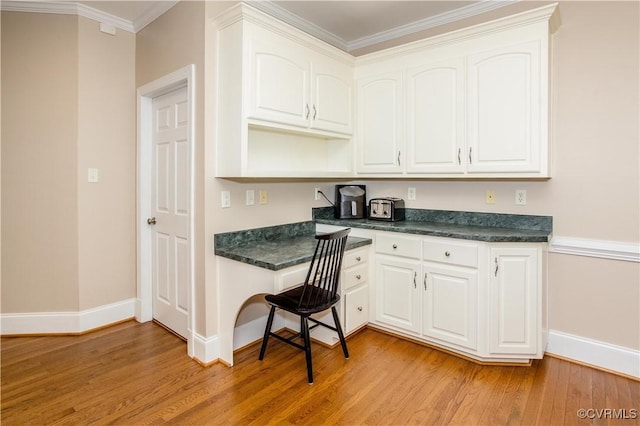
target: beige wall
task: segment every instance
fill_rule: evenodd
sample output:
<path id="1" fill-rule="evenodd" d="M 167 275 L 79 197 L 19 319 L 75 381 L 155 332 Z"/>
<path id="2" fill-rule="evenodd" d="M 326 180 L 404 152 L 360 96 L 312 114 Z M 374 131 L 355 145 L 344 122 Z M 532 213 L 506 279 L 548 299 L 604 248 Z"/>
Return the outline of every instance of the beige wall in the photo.
<path id="1" fill-rule="evenodd" d="M 2 162 L 2 265 L 2 313 L 76 312 L 135 297 L 135 106 L 133 60 L 135 41 L 132 34 L 120 30 L 116 37 L 99 33 L 97 22 L 77 16 L 29 13 L 2 12 Z M 87 184 L 87 167 L 100 168 L 100 183 Z"/>
<path id="2" fill-rule="evenodd" d="M 2 312 L 78 311 L 78 262 L 77 133 L 78 59 L 77 42 L 78 38 L 77 17 L 73 16 L 2 12 L 2 257 Z"/>
<path id="3" fill-rule="evenodd" d="M 99 31 L 99 22 L 79 16 L 78 21 L 79 38 L 78 42 L 79 62 L 78 89 L 78 132 L 77 153 L 79 268 L 79 309 L 83 310 L 136 297 L 136 239 L 135 235 L 136 201 L 136 107 L 134 74 L 135 58 L 135 34 L 118 30 L 116 37 Z M 100 173 L 99 183 L 87 183 L 88 168 L 98 168 Z"/>

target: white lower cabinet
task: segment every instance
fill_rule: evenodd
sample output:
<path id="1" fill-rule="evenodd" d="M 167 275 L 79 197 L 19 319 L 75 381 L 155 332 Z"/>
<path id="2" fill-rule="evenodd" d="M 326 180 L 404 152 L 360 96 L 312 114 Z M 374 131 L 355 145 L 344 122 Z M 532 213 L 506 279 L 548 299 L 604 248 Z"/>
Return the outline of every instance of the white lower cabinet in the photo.
<path id="1" fill-rule="evenodd" d="M 339 293 L 340 300 L 336 307 L 344 334 L 348 335 L 361 328 L 369 322 L 369 247 L 356 249 L 345 252 L 342 267 Z M 324 327 L 316 327 L 311 332 L 312 338 L 332 346 L 339 342 L 337 333 Z M 331 311 L 327 310 L 312 317 L 331 325 L 335 323 Z"/>
<path id="2" fill-rule="evenodd" d="M 420 266 L 418 262 L 404 259 L 397 259 L 387 256 L 377 256 L 376 263 L 376 321 L 409 332 L 416 333 L 420 332 L 420 298 L 417 289 L 417 283 Z"/>
<path id="3" fill-rule="evenodd" d="M 372 297 L 375 309 L 371 319 L 373 325 L 391 332 L 439 346 L 482 361 L 526 363 L 533 358 L 541 358 L 544 352 L 542 299 L 543 275 L 540 267 L 543 243 L 489 243 L 443 238 L 411 236 L 399 233 L 376 233 L 375 288 Z"/>
<path id="4" fill-rule="evenodd" d="M 478 306 L 478 276 L 477 271 L 453 266 L 429 264 L 423 264 L 423 302 L 422 335 L 473 350 L 477 350 Z"/>
<path id="5" fill-rule="evenodd" d="M 541 342 L 541 304 L 540 267 L 539 262 L 540 250 L 536 248 L 509 247 L 511 248 L 491 248 L 491 259 L 493 266 L 490 276 L 489 289 L 489 353 L 497 355 L 529 355 L 533 357 L 541 357 L 543 348 Z"/>

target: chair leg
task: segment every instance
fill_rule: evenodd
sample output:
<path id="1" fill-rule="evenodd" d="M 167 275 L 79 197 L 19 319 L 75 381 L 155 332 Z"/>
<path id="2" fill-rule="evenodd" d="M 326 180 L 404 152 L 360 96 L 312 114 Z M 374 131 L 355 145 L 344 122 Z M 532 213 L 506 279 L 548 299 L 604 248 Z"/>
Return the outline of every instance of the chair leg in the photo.
<path id="1" fill-rule="evenodd" d="M 301 333 L 304 340 L 304 344 L 305 350 L 308 379 L 309 384 L 313 384 L 312 358 L 311 349 L 310 339 L 310 335 L 307 317 L 301 317 Z"/>
<path id="2" fill-rule="evenodd" d="M 340 341 L 343 351 L 345 358 L 348 359 L 349 355 L 346 343 L 344 336 L 335 306 L 331 308 L 335 324 Z"/>
<path id="3" fill-rule="evenodd" d="M 275 312 L 275 306 L 272 306 L 270 310 L 266 327 L 261 348 L 259 356 L 259 360 L 263 360 L 265 353 L 268 341 L 270 334 L 273 321 Z"/>

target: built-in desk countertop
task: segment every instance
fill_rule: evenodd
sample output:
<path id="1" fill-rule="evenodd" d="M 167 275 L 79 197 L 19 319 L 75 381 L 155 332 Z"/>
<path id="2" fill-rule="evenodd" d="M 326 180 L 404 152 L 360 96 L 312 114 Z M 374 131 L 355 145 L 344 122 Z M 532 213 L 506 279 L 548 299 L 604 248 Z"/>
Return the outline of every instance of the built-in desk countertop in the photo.
<path id="1" fill-rule="evenodd" d="M 315 223 L 311 221 L 284 225 L 215 235 L 215 254 L 226 258 L 275 271 L 311 261 L 317 242 L 315 238 L 316 232 Z M 372 244 L 372 239 L 363 238 L 348 236 L 345 251 Z"/>

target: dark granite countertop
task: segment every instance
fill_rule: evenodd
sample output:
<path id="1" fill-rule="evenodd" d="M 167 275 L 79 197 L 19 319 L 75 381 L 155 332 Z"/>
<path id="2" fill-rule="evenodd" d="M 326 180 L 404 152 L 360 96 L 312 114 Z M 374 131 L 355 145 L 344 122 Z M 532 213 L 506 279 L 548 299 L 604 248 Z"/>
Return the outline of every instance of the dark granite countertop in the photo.
<path id="1" fill-rule="evenodd" d="M 315 247 L 316 223 L 384 231 L 491 242 L 549 242 L 552 232 L 552 217 L 545 216 L 518 215 L 414 209 L 405 209 L 407 221 L 387 222 L 364 219 L 344 220 L 333 218 L 333 207 L 313 208 L 313 221 L 309 221 L 219 234 L 214 235 L 215 254 L 227 258 L 275 271 L 307 262 L 311 260 Z M 372 239 L 349 236 L 346 251 L 372 244 Z"/>
<path id="2" fill-rule="evenodd" d="M 215 254 L 223 257 L 275 271 L 307 262 L 312 259 L 316 244 L 315 235 L 315 222 L 310 221 L 297 223 L 214 235 L 215 247 Z M 371 239 L 348 236 L 346 250 L 348 250 L 372 244 Z"/>
<path id="3" fill-rule="evenodd" d="M 407 221 L 389 222 L 364 219 L 335 219 L 333 213 L 333 207 L 313 209 L 313 216 L 316 223 L 375 230 L 441 237 L 445 237 L 490 242 L 549 242 L 552 232 L 552 218 L 548 216 L 516 215 L 436 210 L 406 209 L 405 213 Z"/>

